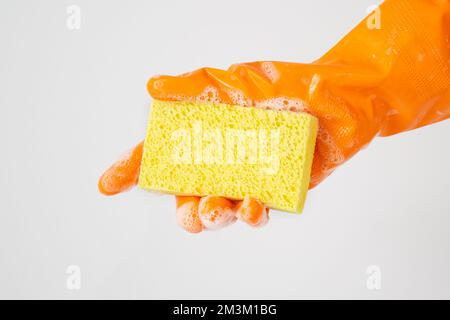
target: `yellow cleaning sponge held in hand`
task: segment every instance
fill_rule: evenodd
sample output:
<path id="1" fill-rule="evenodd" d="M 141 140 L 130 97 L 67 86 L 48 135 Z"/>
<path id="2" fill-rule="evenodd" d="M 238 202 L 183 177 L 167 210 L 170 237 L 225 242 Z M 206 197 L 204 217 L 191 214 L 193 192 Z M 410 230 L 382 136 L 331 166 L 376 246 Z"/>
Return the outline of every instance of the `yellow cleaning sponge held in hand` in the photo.
<path id="1" fill-rule="evenodd" d="M 166 102 L 154 100 L 151 109 L 141 166 L 139 181 L 139 187 L 149 190 L 179 195 L 213 195 L 236 199 L 242 199 L 247 195 L 260 200 L 273 209 L 301 213 L 308 188 L 318 123 L 316 118 L 308 114 L 227 105 L 186 102 Z"/>

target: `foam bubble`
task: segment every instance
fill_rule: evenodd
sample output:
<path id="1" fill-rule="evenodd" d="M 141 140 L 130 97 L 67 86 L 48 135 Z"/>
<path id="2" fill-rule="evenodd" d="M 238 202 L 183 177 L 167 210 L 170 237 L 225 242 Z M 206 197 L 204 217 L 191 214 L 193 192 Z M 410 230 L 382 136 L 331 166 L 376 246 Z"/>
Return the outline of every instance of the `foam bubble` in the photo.
<path id="1" fill-rule="evenodd" d="M 229 207 L 225 207 L 219 206 L 206 210 L 205 206 L 211 197 L 212 196 L 208 196 L 201 199 L 198 208 L 200 220 L 202 224 L 206 229 L 211 230 L 217 230 L 227 226 L 235 222 L 236 218 L 233 208 Z"/>
<path id="2" fill-rule="evenodd" d="M 180 226 L 187 231 L 193 233 L 197 233 L 203 231 L 203 226 L 199 218 L 198 211 L 197 207 L 195 202 L 188 202 L 177 208 L 176 213 L 177 221 Z"/>
<path id="3" fill-rule="evenodd" d="M 329 163 L 333 165 L 333 167 L 344 162 L 345 158 L 340 148 L 338 147 L 333 138 L 327 131 L 322 128 L 319 128 L 317 138 L 321 143 L 323 148 L 327 149 L 322 151 L 325 158 L 325 163 Z"/>
<path id="4" fill-rule="evenodd" d="M 275 98 L 255 101 L 255 107 L 265 109 L 277 110 L 297 112 L 308 112 L 308 108 L 306 103 L 300 99 L 296 99 L 284 97 L 277 97 Z"/>
<path id="5" fill-rule="evenodd" d="M 251 106 L 252 104 L 252 100 L 248 98 L 246 98 L 243 92 L 239 90 L 227 89 L 227 94 L 230 98 L 233 104 L 241 106 L 246 106 L 244 107 Z"/>
<path id="6" fill-rule="evenodd" d="M 261 64 L 262 70 L 267 77 L 273 82 L 276 82 L 280 77 L 279 73 L 275 66 L 272 62 L 262 62 Z"/>
<path id="7" fill-rule="evenodd" d="M 196 97 L 195 96 L 195 100 L 201 102 L 220 103 L 219 94 L 218 89 L 212 86 L 208 86 L 202 91 L 203 92 Z"/>

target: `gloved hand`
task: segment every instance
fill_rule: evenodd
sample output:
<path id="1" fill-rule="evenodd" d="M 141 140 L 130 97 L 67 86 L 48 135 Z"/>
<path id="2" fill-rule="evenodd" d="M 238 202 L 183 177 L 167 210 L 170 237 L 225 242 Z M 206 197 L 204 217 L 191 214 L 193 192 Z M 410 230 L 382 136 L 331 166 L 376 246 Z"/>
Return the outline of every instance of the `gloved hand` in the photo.
<path id="1" fill-rule="evenodd" d="M 210 68 L 205 68 L 175 77 L 169 76 L 153 77 L 148 83 L 148 91 L 153 98 L 161 100 L 184 100 L 233 104 L 251 107 L 308 112 L 319 119 L 319 128 L 312 169 L 310 188 L 316 186 L 336 168 L 369 143 L 376 135 L 388 136 L 446 119 L 450 116 L 450 0 L 386 0 L 376 12 L 362 22 L 323 57 L 310 64 L 265 61 L 232 65 L 227 71 Z M 268 209 L 256 199 L 247 198 L 236 203 L 220 197 L 209 196 L 201 199 L 197 197 L 177 197 L 177 220 L 189 232 L 199 232 L 205 229 L 216 229 L 234 222 L 238 218 L 254 226 L 264 225 L 268 219 Z M 99 190 L 105 194 L 114 194 L 124 191 L 137 183 L 142 147 L 141 142 L 127 155 L 106 171 L 99 181 Z M 379 24 L 372 22 L 379 17 Z"/>

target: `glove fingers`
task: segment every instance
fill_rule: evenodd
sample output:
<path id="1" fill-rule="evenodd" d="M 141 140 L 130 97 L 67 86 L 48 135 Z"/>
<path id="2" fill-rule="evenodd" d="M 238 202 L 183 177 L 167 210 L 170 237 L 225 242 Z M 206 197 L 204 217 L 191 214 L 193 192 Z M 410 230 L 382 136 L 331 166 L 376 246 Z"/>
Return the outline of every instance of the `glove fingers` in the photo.
<path id="1" fill-rule="evenodd" d="M 200 220 L 205 228 L 211 230 L 217 230 L 227 226 L 235 222 L 236 221 L 235 208 L 233 201 L 222 197 L 212 196 L 208 196 L 201 198 L 199 204 L 199 214 Z"/>
<path id="2" fill-rule="evenodd" d="M 114 195 L 125 191 L 136 185 L 138 181 L 143 150 L 143 142 L 141 142 L 131 150 L 125 154 L 109 168 L 107 169 L 99 179 L 98 186 L 100 192 L 105 195 Z"/>
<path id="3" fill-rule="evenodd" d="M 245 222 L 251 226 L 256 227 L 262 227 L 268 223 L 269 215 L 269 209 L 260 201 L 256 199 L 246 196 L 243 201 L 238 201 L 237 206 L 236 217 L 240 220 Z"/>
<path id="4" fill-rule="evenodd" d="M 198 212 L 198 206 L 200 201 L 200 197 L 190 196 L 176 196 L 176 216 L 178 224 L 185 230 L 191 233 L 200 233 L 204 228 L 202 223 L 200 220 Z"/>

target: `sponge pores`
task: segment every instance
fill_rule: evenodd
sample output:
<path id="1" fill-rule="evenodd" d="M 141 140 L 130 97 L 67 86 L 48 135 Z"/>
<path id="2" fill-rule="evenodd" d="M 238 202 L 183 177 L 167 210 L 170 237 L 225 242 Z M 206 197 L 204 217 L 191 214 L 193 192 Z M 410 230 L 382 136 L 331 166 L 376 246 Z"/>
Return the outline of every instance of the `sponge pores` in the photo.
<path id="1" fill-rule="evenodd" d="M 309 114 L 218 104 L 183 102 L 166 102 L 154 100 L 152 106 L 148 124 L 139 180 L 139 187 L 149 190 L 178 195 L 213 195 L 242 200 L 247 195 L 259 199 L 269 207 L 284 211 L 300 213 L 303 208 L 308 188 L 318 124 L 317 119 Z"/>

